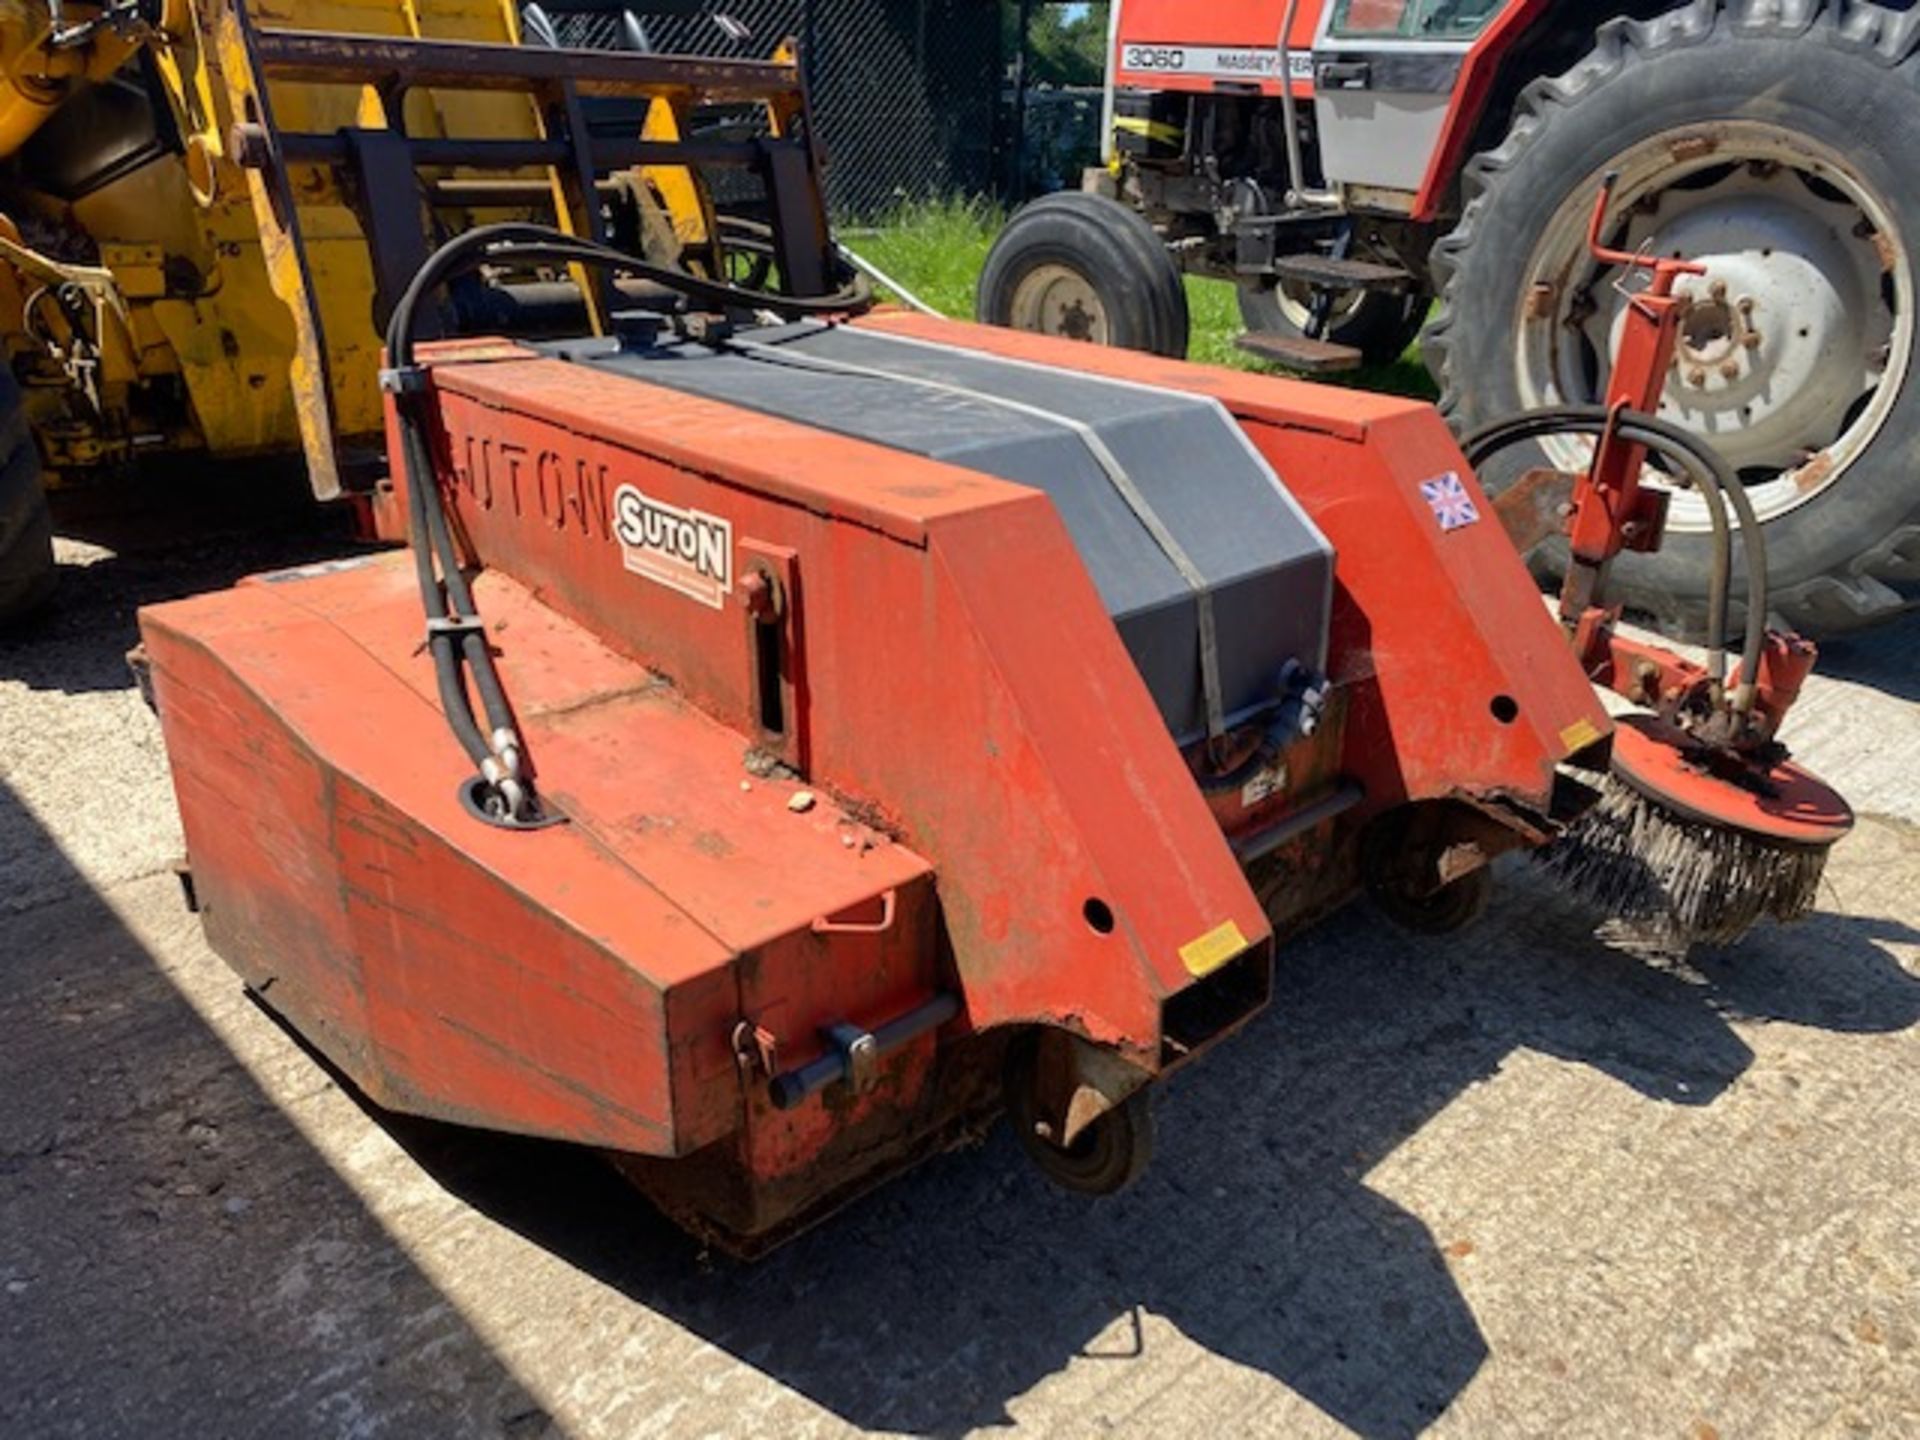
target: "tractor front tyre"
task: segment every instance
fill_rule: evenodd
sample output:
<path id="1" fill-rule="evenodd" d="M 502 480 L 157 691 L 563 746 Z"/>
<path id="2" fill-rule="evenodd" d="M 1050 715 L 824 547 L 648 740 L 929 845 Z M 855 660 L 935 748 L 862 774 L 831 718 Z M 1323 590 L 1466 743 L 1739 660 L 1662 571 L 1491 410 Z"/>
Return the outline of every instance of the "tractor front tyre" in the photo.
<path id="1" fill-rule="evenodd" d="M 1394 293 L 1382 291 L 1352 290 L 1336 295 L 1322 339 L 1360 349 L 1368 365 L 1388 365 L 1398 360 L 1422 330 L 1431 298 L 1424 293 Z M 1249 333 L 1276 333 L 1289 338 L 1304 338 L 1311 317 L 1312 293 L 1307 288 L 1290 283 L 1264 284 L 1249 282 L 1237 287 L 1241 318 Z"/>
<path id="2" fill-rule="evenodd" d="M 1811 635 L 1832 634 L 1885 619 L 1920 599 L 1920 496 L 1912 459 L 1920 450 L 1920 385 L 1914 378 L 1920 203 L 1912 166 L 1920 148 L 1920 12 L 1854 0 L 1817 0 L 1791 6 L 1727 0 L 1686 5 L 1652 21 L 1608 20 L 1589 54 L 1564 75 L 1536 81 L 1523 92 L 1505 139 L 1466 167 L 1459 225 L 1432 253 L 1441 305 L 1425 341 L 1448 418 L 1461 433 L 1533 407 L 1604 401 L 1617 326 L 1636 281 L 1589 258 L 1584 231 L 1603 175 L 1617 171 L 1609 247 L 1688 257 L 1708 267 L 1676 288 L 1692 300 L 1658 414 L 1702 434 L 1736 469 L 1763 525 L 1770 570 L 1769 615 Z M 1664 547 L 1616 561 L 1609 595 L 1673 633 L 1696 636 L 1705 629 L 1711 540 L 1707 511 L 1697 491 L 1674 491 Z M 1592 442 L 1559 437 L 1505 451 L 1480 476 L 1496 492 L 1531 467 L 1585 468 Z M 1564 572 L 1566 545 L 1556 538 L 1531 557 L 1543 580 Z M 1735 625 L 1745 606 L 1744 573 L 1735 565 Z"/>
<path id="3" fill-rule="evenodd" d="M 1182 276 L 1162 240 L 1139 214 L 1113 199 L 1084 192 L 1061 192 L 1035 201 L 1016 213 L 992 246 L 979 279 L 975 312 L 982 323 L 1180 358 L 1187 354 L 1190 320 Z"/>
<path id="4" fill-rule="evenodd" d="M 0 627 L 16 623 L 36 611 L 53 593 L 56 577 L 50 512 L 43 488 L 37 447 L 25 416 L 19 386 L 11 372 L 0 364 Z"/>

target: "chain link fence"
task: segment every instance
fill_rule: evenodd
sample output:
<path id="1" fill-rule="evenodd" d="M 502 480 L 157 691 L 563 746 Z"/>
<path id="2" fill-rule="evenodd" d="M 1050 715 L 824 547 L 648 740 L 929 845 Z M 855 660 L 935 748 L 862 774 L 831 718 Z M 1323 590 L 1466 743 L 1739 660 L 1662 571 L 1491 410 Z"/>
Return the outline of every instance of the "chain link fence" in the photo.
<path id="1" fill-rule="evenodd" d="M 1099 162 L 1101 150 L 1100 124 L 1103 112 L 1103 90 L 1093 86 L 1028 86 L 1016 117 L 1018 163 L 1013 198 L 1020 199 L 1078 187 L 1083 169 Z M 1016 93 L 1010 90 L 1008 104 L 1016 104 Z"/>

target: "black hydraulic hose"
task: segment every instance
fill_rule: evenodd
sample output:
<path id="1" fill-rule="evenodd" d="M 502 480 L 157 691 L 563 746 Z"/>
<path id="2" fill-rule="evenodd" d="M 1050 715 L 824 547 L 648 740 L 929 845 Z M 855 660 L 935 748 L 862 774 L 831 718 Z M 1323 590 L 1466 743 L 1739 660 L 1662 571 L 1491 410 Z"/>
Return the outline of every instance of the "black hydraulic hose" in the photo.
<path id="1" fill-rule="evenodd" d="M 1705 441 L 1678 426 L 1652 417 L 1644 417 L 1646 433 L 1663 438 L 1711 467 L 1715 477 L 1738 522 L 1748 576 L 1745 631 L 1739 685 L 1732 700 L 1734 710 L 1744 712 L 1753 704 L 1770 607 L 1768 563 L 1764 533 L 1745 487 L 1726 461 Z"/>
<path id="2" fill-rule="evenodd" d="M 1723 457 L 1701 438 L 1681 427 L 1642 412 L 1626 411 L 1620 415 L 1617 431 L 1623 439 L 1646 446 L 1683 465 L 1700 485 L 1715 532 L 1715 561 L 1709 600 L 1709 643 L 1724 646 L 1725 622 L 1730 600 L 1731 538 L 1727 533 L 1725 513 L 1714 502 L 1722 499 L 1731 506 L 1739 524 L 1748 575 L 1747 611 L 1741 662 L 1741 684 L 1749 703 L 1764 642 L 1768 602 L 1768 577 L 1764 535 L 1746 490 Z M 1532 411 L 1494 423 L 1466 437 L 1462 448 L 1476 467 L 1488 454 L 1520 441 L 1554 433 L 1603 434 L 1610 414 L 1599 405 L 1569 405 Z M 1736 696 L 1736 708 L 1747 708 Z"/>
<path id="3" fill-rule="evenodd" d="M 1760 660 L 1764 648 L 1770 601 L 1770 580 L 1764 532 L 1744 486 L 1725 458 L 1701 437 L 1677 425 L 1640 412 L 1628 412 L 1638 432 L 1693 456 L 1711 476 L 1737 519 L 1748 576 L 1745 631 L 1742 649 L 1741 682 L 1733 697 L 1733 709 L 1743 712 L 1750 708 L 1755 694 Z"/>
<path id="4" fill-rule="evenodd" d="M 1709 586 L 1707 649 L 1709 674 L 1716 684 L 1723 682 L 1726 674 L 1725 633 L 1730 595 L 1731 545 L 1725 502 L 1717 479 L 1691 452 L 1673 452 L 1665 445 L 1650 447 L 1681 464 L 1700 489 L 1708 510 L 1714 544 Z M 1514 444 L 1549 433 L 1582 433 L 1598 436 L 1608 428 L 1605 410 L 1594 416 L 1573 417 L 1569 408 L 1528 412 L 1486 426 L 1468 436 L 1462 448 L 1476 468 L 1489 455 Z"/>
<path id="5" fill-rule="evenodd" d="M 426 507 L 428 526 L 432 547 L 444 579 L 449 608 L 455 618 L 468 623 L 459 632 L 459 648 L 479 690 L 489 729 L 495 731 L 512 728 L 512 713 L 506 701 L 491 654 L 478 621 L 478 613 L 443 507 L 431 499 Z M 415 439 L 418 449 L 415 464 L 423 466 L 430 483 L 435 472 L 425 438 L 416 430 Z"/>
<path id="6" fill-rule="evenodd" d="M 664 285 L 692 300 L 723 307 L 768 311 L 789 319 L 860 311 L 871 305 L 871 287 L 858 276 L 834 294 L 817 297 L 795 297 L 743 287 L 639 259 L 623 251 L 546 226 L 525 222 L 504 222 L 470 230 L 437 250 L 415 275 L 395 307 L 387 332 L 389 364 L 399 367 L 412 365 L 414 319 L 422 296 L 462 271 L 490 262 L 579 263 L 617 270 Z"/>
<path id="7" fill-rule="evenodd" d="M 447 597 L 436 575 L 426 499 L 421 489 L 423 435 L 418 418 L 410 413 L 419 402 L 414 395 L 396 396 L 408 495 L 409 523 L 417 580 L 429 626 L 428 649 L 435 666 L 437 687 L 444 714 L 462 747 L 477 765 L 490 754 L 490 749 L 475 720 L 460 667 L 462 658 L 457 634 L 444 626 L 450 617 Z"/>

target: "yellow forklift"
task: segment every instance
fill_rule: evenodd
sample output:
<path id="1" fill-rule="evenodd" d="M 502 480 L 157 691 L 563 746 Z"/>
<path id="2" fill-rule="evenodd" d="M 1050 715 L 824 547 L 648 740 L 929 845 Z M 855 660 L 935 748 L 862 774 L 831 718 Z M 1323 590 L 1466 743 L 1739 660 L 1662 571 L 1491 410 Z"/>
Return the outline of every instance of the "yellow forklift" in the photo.
<path id="1" fill-rule="evenodd" d="M 232 458 L 303 453 L 316 499 L 371 499 L 384 469 L 378 384 L 380 328 L 406 281 L 439 241 L 485 222 L 533 219 L 698 273 L 773 273 L 792 294 L 827 288 L 815 149 L 799 126 L 802 83 L 790 46 L 763 62 L 649 55 L 637 25 L 626 25 L 627 50 L 559 49 L 548 12 L 506 0 L 0 0 L 0 330 L 9 363 L 0 367 L 0 623 L 27 613 L 47 598 L 55 581 L 46 489 L 76 485 L 163 453 Z M 514 334 L 602 327 L 605 297 L 581 274 L 564 270 L 478 278 L 450 300 L 462 319 Z M 680 162 L 723 165 L 743 177 L 725 236 L 712 202 Z"/>

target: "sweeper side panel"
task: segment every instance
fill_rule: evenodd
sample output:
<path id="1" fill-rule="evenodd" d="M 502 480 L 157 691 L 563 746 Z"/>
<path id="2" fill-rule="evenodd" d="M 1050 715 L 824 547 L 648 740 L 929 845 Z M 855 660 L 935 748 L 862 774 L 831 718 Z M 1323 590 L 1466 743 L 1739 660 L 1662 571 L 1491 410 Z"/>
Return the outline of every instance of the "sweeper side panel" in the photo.
<path id="1" fill-rule="evenodd" d="M 429 673 L 420 666 L 406 556 L 271 578 L 147 612 L 143 627 L 187 833 L 197 899 L 210 940 L 262 996 L 380 1103 L 414 1113 L 650 1153 L 683 1154 L 730 1132 L 740 1120 L 731 1032 L 746 990 L 768 1012 L 833 1003 L 855 1014 L 908 1008 L 935 987 L 930 866 L 826 805 L 800 816 L 787 810 L 792 784 L 738 785 L 738 739 L 682 704 L 646 672 L 557 620 L 504 577 L 484 588 L 499 627 L 517 637 L 510 670 L 526 721 L 577 781 L 578 823 L 523 837 L 478 825 L 459 803 L 459 758 L 446 756 Z M 867 925 L 885 897 L 894 922 L 883 930 Z"/>

